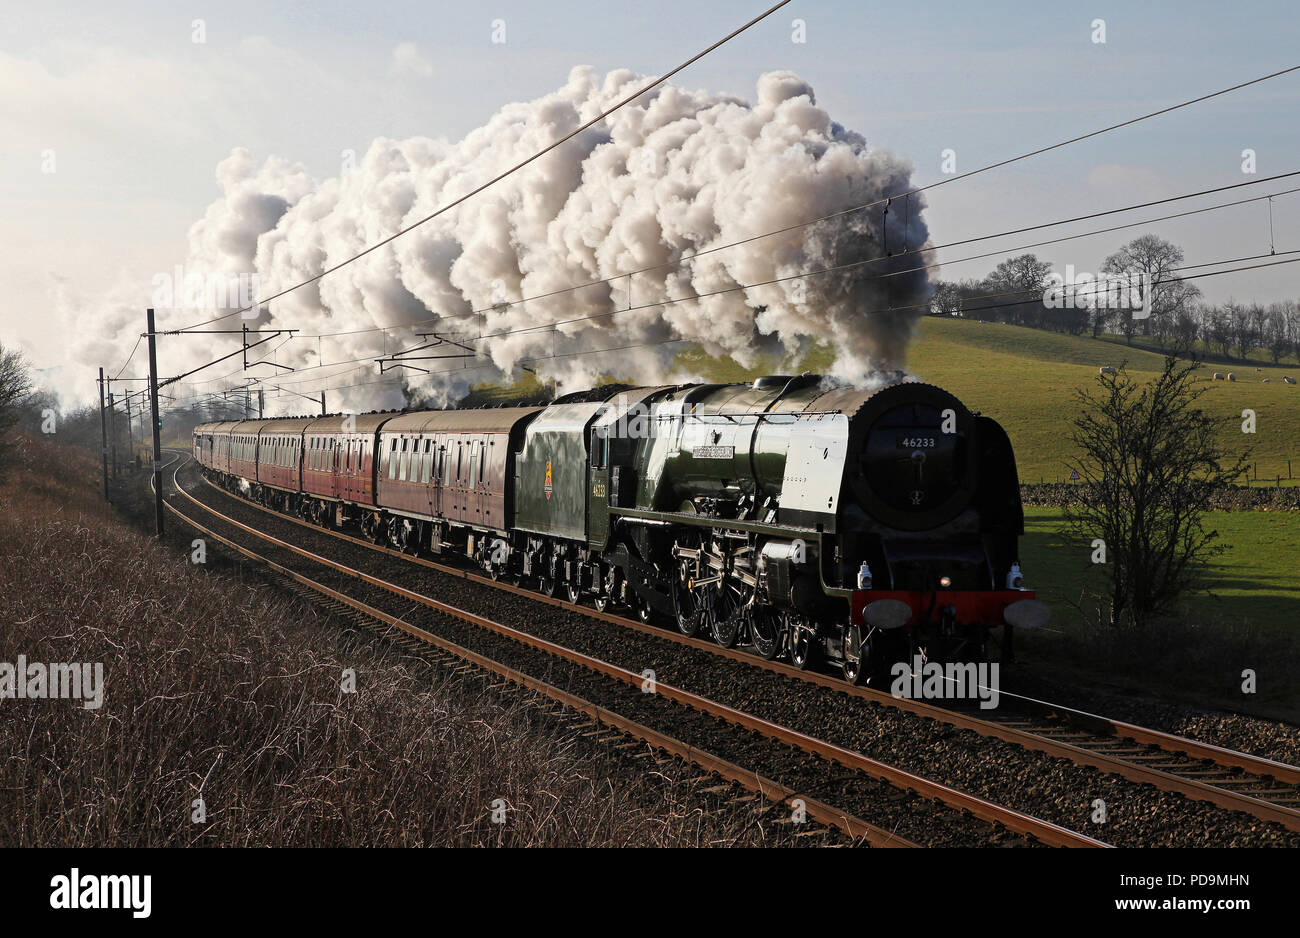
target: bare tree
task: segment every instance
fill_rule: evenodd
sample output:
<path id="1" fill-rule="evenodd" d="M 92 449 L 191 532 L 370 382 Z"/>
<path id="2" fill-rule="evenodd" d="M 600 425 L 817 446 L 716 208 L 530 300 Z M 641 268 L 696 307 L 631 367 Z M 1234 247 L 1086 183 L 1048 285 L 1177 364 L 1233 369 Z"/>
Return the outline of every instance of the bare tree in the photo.
<path id="1" fill-rule="evenodd" d="M 962 297 L 960 289 L 956 284 L 944 281 L 935 283 L 935 288 L 930 301 L 929 314 L 937 316 L 954 317 L 961 315 L 962 307 Z"/>
<path id="2" fill-rule="evenodd" d="M 0 477 L 2 477 L 12 458 L 10 432 L 19 419 L 21 405 L 31 388 L 26 365 L 20 352 L 6 350 L 0 345 Z"/>
<path id="3" fill-rule="evenodd" d="M 1223 358 L 1230 358 L 1233 339 L 1231 323 L 1227 312 L 1222 307 L 1207 307 L 1204 312 L 1204 339 L 1207 349 L 1217 346 Z"/>
<path id="4" fill-rule="evenodd" d="M 1275 303 L 1270 306 L 1263 321 L 1262 345 L 1267 349 L 1274 364 L 1279 364 L 1282 358 L 1288 354 L 1291 345 L 1288 318 L 1294 314 L 1289 303 Z"/>
<path id="5" fill-rule="evenodd" d="M 1047 287 L 1051 264 L 1040 260 L 1032 252 L 1003 260 L 986 278 L 984 285 L 989 294 L 1009 294 L 987 300 L 991 307 L 1003 307 L 997 311 L 1002 315 L 991 317 L 1005 319 L 1016 324 L 1028 326 L 1040 326 L 1044 311 L 1043 296 Z"/>
<path id="6" fill-rule="evenodd" d="M 1162 373 L 1149 383 L 1139 384 L 1122 367 L 1116 375 L 1099 375 L 1099 389 L 1076 392 L 1080 412 L 1073 422 L 1072 440 L 1083 456 L 1072 463 L 1089 490 L 1088 498 L 1065 509 L 1068 537 L 1096 548 L 1098 538 L 1107 556 L 1109 621 L 1113 627 L 1140 626 L 1172 612 L 1179 597 L 1193 586 L 1205 562 L 1225 548 L 1217 544 L 1218 532 L 1204 530 L 1203 517 L 1206 490 L 1238 480 L 1247 462 L 1248 450 L 1233 458 L 1218 440 L 1222 422 L 1194 406 L 1210 385 L 1193 381 L 1198 363 L 1182 363 L 1172 354 L 1166 357 Z"/>
<path id="7" fill-rule="evenodd" d="M 1131 316 L 1120 316 L 1121 329 L 1130 343 L 1140 321 L 1144 335 L 1150 335 L 1153 321 L 1175 316 L 1200 294 L 1199 289 L 1177 277 L 1175 271 L 1184 259 L 1183 251 L 1177 246 L 1154 235 L 1145 234 L 1127 243 L 1103 262 L 1102 272 L 1113 275 L 1148 274 L 1152 284 L 1151 317 L 1138 321 Z"/>

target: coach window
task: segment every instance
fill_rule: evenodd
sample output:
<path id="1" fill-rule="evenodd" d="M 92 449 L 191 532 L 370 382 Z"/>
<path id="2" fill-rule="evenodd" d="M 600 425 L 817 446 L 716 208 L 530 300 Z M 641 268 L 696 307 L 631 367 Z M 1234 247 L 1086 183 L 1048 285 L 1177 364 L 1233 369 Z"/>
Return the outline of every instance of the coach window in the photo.
<path id="1" fill-rule="evenodd" d="M 471 445 L 471 450 L 469 468 L 469 472 L 467 482 L 470 489 L 474 488 L 478 477 L 478 473 L 480 458 L 480 442 L 474 441 Z"/>
<path id="2" fill-rule="evenodd" d="M 430 479 L 432 468 L 431 439 L 424 439 L 423 452 L 421 463 L 421 476 L 420 480 L 422 484 L 427 484 Z"/>
<path id="3" fill-rule="evenodd" d="M 486 465 L 489 453 L 485 442 L 481 449 L 479 464 L 478 480 L 480 487 L 482 487 L 486 472 Z"/>

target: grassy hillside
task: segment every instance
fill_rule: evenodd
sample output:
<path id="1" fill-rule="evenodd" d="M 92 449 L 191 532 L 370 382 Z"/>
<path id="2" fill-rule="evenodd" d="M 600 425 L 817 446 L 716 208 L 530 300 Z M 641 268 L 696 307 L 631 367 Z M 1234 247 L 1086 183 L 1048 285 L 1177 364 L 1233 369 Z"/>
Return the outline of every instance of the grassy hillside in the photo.
<path id="1" fill-rule="evenodd" d="M 1012 437 L 1023 482 L 1060 481 L 1069 476 L 1066 461 L 1071 453 L 1068 437 L 1075 390 L 1095 383 L 1100 365 L 1126 366 L 1138 377 L 1155 377 L 1164 361 L 1159 353 L 1115 343 L 1114 338 L 1073 337 L 1010 325 L 925 317 L 910 350 L 908 369 L 925 381 L 942 386 L 962 399 L 968 406 L 1000 421 Z M 1286 484 L 1290 458 L 1293 483 L 1300 482 L 1300 386 L 1283 384 L 1282 375 L 1300 376 L 1300 366 L 1253 363 L 1246 366 L 1205 365 L 1202 377 L 1212 387 L 1202 402 L 1213 414 L 1235 418 L 1227 442 L 1235 446 L 1252 444 L 1260 483 L 1280 475 Z M 766 369 L 745 370 L 729 359 L 713 360 L 695 349 L 682 352 L 677 360 L 680 365 L 713 380 L 744 381 L 761 370 L 827 370 L 832 358 L 828 349 L 818 348 L 794 365 L 771 362 Z M 1257 431 L 1253 437 L 1238 433 L 1243 408 L 1256 411 Z M 1237 382 L 1212 381 L 1214 371 L 1236 373 Z"/>
<path id="2" fill-rule="evenodd" d="M 1011 435 L 1024 481 L 1055 480 L 1069 475 L 1064 463 L 1072 453 L 1066 437 L 1075 409 L 1073 391 L 1096 382 L 1099 366 L 1124 364 L 1138 377 L 1155 377 L 1164 362 L 1161 354 L 1088 338 L 1064 336 L 1020 327 L 927 318 L 913 347 L 910 368 L 922 378 L 948 388 L 970 406 L 1000 420 Z M 1211 387 L 1202 404 L 1214 414 L 1233 418 L 1228 444 L 1235 447 L 1252 443 L 1260 479 L 1288 475 L 1286 459 L 1294 460 L 1291 475 L 1300 475 L 1300 386 L 1285 385 L 1282 374 L 1300 375 L 1300 368 L 1259 365 L 1235 369 L 1237 382 L 1212 381 L 1212 372 L 1232 370 L 1224 366 L 1205 366 L 1202 377 Z M 1252 437 L 1239 432 L 1243 408 L 1257 412 L 1257 431 Z"/>

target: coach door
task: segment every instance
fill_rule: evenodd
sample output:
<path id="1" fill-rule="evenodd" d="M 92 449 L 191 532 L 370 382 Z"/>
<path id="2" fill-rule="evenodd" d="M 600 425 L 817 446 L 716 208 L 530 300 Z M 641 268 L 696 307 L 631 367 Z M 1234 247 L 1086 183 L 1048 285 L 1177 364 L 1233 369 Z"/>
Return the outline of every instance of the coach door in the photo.
<path id="1" fill-rule="evenodd" d="M 442 492 L 447 484 L 446 474 L 447 466 L 447 441 L 445 437 L 433 437 L 433 482 L 430 488 L 430 498 L 433 498 L 433 517 L 442 518 Z"/>

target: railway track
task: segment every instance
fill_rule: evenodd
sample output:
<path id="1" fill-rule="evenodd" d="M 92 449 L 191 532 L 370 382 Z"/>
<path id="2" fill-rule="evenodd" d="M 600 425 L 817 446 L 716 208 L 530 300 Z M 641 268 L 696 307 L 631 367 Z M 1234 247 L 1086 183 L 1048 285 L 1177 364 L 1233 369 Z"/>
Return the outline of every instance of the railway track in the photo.
<path id="1" fill-rule="evenodd" d="M 1300 833 L 1300 768 L 1282 763 L 1026 697 L 1011 695 L 1019 711 L 1014 718 L 985 719 L 963 711 L 891 695 L 875 688 L 853 686 L 836 677 L 761 658 L 753 654 L 573 602 L 427 558 L 409 555 L 343 532 L 331 530 L 240 498 L 239 503 L 283 520 L 358 546 L 473 582 L 686 646 L 743 662 L 751 666 L 927 718 L 1108 773 L 1232 811 L 1238 811 Z M 203 479 L 214 491 L 233 499 L 237 497 Z"/>
<path id="2" fill-rule="evenodd" d="M 618 733 L 630 735 L 662 751 L 681 758 L 769 800 L 790 804 L 798 797 L 810 818 L 874 846 L 913 846 L 917 843 L 835 806 L 648 725 L 446 637 L 425 629 L 239 544 L 166 501 L 165 507 L 189 526 L 340 609 L 353 621 L 368 620 L 416 647 L 429 647 L 544 696 Z M 845 748 L 657 680 L 650 695 L 815 759 L 850 771 L 851 777 L 875 782 L 889 801 L 914 796 L 940 806 L 954 819 L 976 819 L 983 829 L 1001 828 L 1050 846 L 1105 847 L 1106 843 L 1045 820 L 994 803 L 869 758 Z M 647 677 L 355 569 L 262 532 L 204 504 L 181 486 L 177 475 L 185 455 L 170 462 L 174 487 L 181 496 L 230 527 L 328 570 L 530 650 L 577 667 L 619 685 L 643 691 Z"/>

